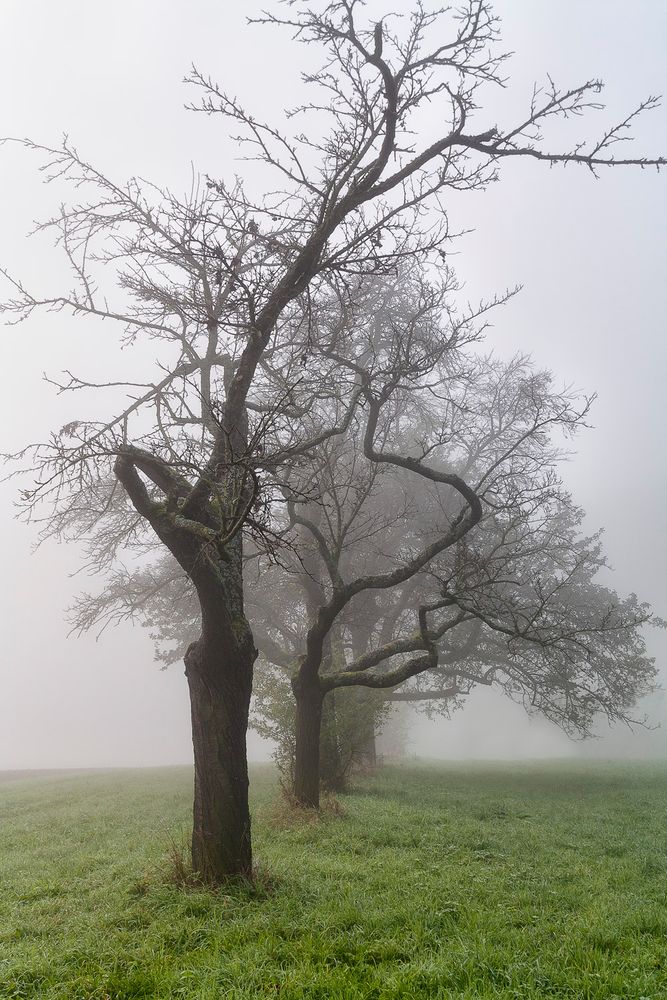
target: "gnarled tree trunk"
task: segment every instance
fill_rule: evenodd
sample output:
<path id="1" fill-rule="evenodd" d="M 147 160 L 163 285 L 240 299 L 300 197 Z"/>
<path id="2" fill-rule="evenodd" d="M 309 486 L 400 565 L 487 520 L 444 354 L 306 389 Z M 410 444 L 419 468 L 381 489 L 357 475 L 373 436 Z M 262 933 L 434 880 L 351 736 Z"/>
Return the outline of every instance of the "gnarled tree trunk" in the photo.
<path id="1" fill-rule="evenodd" d="M 200 605 L 202 634 L 188 649 L 184 658 L 190 693 L 195 772 L 194 819 L 192 841 L 193 871 L 208 882 L 219 882 L 231 876 L 251 877 L 252 869 L 246 740 L 254 661 L 257 654 L 243 604 L 243 542 L 240 527 L 228 537 L 221 528 L 237 517 L 237 505 L 244 497 L 245 479 L 233 463 L 234 451 L 243 455 L 247 431 L 243 409 L 239 420 L 217 438 L 210 470 L 191 490 L 159 457 L 128 445 L 119 452 L 114 469 L 138 513 L 146 519 L 194 584 Z M 151 498 L 139 470 L 168 496 L 166 503 L 155 503 Z M 210 500 L 213 481 L 216 487 L 214 501 Z"/>
<path id="2" fill-rule="evenodd" d="M 235 876 L 250 878 L 252 874 L 251 829 L 248 793 L 248 774 L 246 742 L 254 663 L 257 653 L 243 607 L 242 540 L 240 534 L 221 551 L 212 545 L 195 546 L 188 538 L 184 545 L 179 536 L 169 538 L 172 550 L 186 568 L 197 590 L 201 611 L 202 635 L 187 650 L 184 660 L 190 695 L 195 772 L 192 847 L 193 871 L 207 882 L 216 883 Z"/>
<path id="3" fill-rule="evenodd" d="M 208 882 L 218 882 L 232 876 L 251 877 L 252 861 L 246 740 L 255 650 L 240 648 L 232 663 L 226 659 L 227 650 L 204 636 L 190 646 L 185 657 L 186 673 L 190 694 L 195 771 L 192 846 L 192 862 L 195 873 Z"/>

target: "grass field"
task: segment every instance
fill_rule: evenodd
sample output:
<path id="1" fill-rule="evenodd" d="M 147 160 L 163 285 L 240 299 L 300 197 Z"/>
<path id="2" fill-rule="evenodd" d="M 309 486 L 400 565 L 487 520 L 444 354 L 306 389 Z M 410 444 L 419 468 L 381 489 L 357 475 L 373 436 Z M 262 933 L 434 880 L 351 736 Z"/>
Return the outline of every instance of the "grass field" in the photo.
<path id="1" fill-rule="evenodd" d="M 183 843 L 187 835 L 191 778 L 185 770 L 65 774 L 6 781 L 0 785 L 0 998 L 125 1000 L 131 998 L 280 998 L 520 998 L 667 998 L 667 767 L 661 765 L 555 764 L 536 765 L 415 765 L 385 768 L 341 800 L 343 811 L 312 823 L 292 818 L 276 807 L 275 778 L 267 767 L 253 773 L 255 851 L 261 867 L 257 888 L 211 893 L 172 884 L 173 842 Z"/>

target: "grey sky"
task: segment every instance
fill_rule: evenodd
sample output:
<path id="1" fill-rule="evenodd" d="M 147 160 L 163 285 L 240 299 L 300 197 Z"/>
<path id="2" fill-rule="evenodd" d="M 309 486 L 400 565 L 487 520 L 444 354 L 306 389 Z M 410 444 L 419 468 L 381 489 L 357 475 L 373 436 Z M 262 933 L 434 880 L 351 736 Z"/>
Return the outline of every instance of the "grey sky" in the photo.
<path id="1" fill-rule="evenodd" d="M 450 206 L 454 225 L 477 230 L 459 243 L 457 265 L 473 299 L 521 282 L 525 291 L 497 315 L 489 343 L 500 352 L 527 351 L 562 380 L 599 396 L 590 421 L 596 426 L 581 437 L 565 478 L 588 513 L 588 528 L 606 527 L 606 550 L 615 569 L 611 582 L 620 592 L 635 590 L 667 616 L 667 535 L 664 516 L 667 347 L 665 315 L 667 173 L 615 170 L 596 181 L 582 169 L 550 170 L 532 162 L 505 165 L 499 183 L 483 195 L 454 195 Z M 136 173 L 179 190 L 188 186 L 192 166 L 220 177 L 245 171 L 216 121 L 183 110 L 194 95 L 180 82 L 193 61 L 266 117 L 279 116 L 282 105 L 299 101 L 298 64 L 304 53 L 284 35 L 244 25 L 244 16 L 259 6 L 193 0 L 186 5 L 169 0 L 117 0 L 114 4 L 77 0 L 5 0 L 0 7 L 0 83 L 4 97 L 0 132 L 54 144 L 65 131 L 86 157 L 118 179 Z M 77 552 L 49 546 L 30 557 L 35 531 L 11 520 L 15 485 L 0 488 L 0 531 L 5 570 L 0 588 L 4 640 L 0 662 L 0 767 L 170 763 L 189 759 L 188 705 L 182 670 L 157 671 L 149 638 L 142 630 L 118 629 L 99 640 L 67 638 L 62 611 L 86 579 L 68 577 L 81 564 Z M 660 0 L 638 0 L 634 4 L 605 0 L 504 0 L 495 5 L 505 22 L 505 47 L 517 53 L 507 66 L 510 84 L 479 117 L 480 128 L 520 113 L 547 71 L 560 83 L 579 83 L 594 76 L 605 79 L 608 110 L 573 128 L 599 128 L 626 114 L 646 95 L 667 92 L 667 5 Z M 0 403 L 1 450 L 14 448 L 77 416 L 77 399 L 55 396 L 40 376 L 70 366 L 90 376 L 115 369 L 117 345 L 112 330 L 60 315 L 2 331 L 5 378 Z M 0 263 L 44 288 L 57 289 L 67 277 L 45 241 L 23 239 L 32 221 L 57 209 L 58 190 L 40 185 L 37 158 L 20 149 L 0 148 Z M 528 724 L 518 711 L 484 695 L 451 723 L 423 727 L 414 743 L 417 750 L 476 755 L 571 752 L 566 738 L 543 725 Z M 637 151 L 667 153 L 667 111 L 660 108 L 637 125 Z M 663 747 L 664 734 L 623 741 L 623 749 Z M 651 647 L 661 657 L 667 650 L 664 635 L 651 634 Z M 369 9 L 382 13 L 383 5 L 373 0 Z"/>

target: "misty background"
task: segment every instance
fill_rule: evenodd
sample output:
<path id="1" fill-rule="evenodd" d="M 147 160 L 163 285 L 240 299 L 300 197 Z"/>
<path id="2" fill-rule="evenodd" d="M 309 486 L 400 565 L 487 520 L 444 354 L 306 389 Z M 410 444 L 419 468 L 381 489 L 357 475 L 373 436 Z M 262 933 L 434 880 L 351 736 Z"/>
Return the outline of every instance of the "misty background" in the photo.
<path id="1" fill-rule="evenodd" d="M 606 528 L 604 544 L 613 571 L 603 582 L 624 594 L 634 591 L 667 618 L 666 454 L 664 440 L 667 426 L 665 298 L 667 201 L 664 174 L 633 169 L 602 172 L 599 182 L 583 168 L 552 169 L 530 162 L 502 163 L 501 181 L 484 194 L 452 194 L 448 204 L 453 229 L 475 229 L 456 243 L 454 265 L 472 301 L 521 282 L 524 291 L 495 315 L 487 346 L 504 356 L 525 351 L 575 389 L 598 393 L 589 430 L 580 435 L 563 477 L 588 516 L 585 529 Z M 261 4 L 227 5 L 200 0 L 185 5 L 155 0 L 100 5 L 78 0 L 4 1 L 0 8 L 0 82 L 4 96 L 0 134 L 56 145 L 64 131 L 86 159 L 121 181 L 134 173 L 180 192 L 190 186 L 193 169 L 219 177 L 248 173 L 217 121 L 184 110 L 194 95 L 180 82 L 192 63 L 227 86 L 247 107 L 280 124 L 282 106 L 298 103 L 304 50 L 291 45 L 287 35 L 244 24 Z M 0 654 L 0 768 L 182 764 L 192 759 L 188 699 L 182 666 L 159 670 L 147 630 L 126 626 L 108 630 L 101 636 L 68 637 L 65 609 L 81 589 L 95 589 L 74 546 L 46 545 L 31 555 L 38 529 L 13 520 L 18 480 L 0 485 L 0 544 L 3 557 L 0 596 L 3 644 Z M 505 48 L 516 53 L 507 65 L 508 90 L 491 91 L 481 120 L 488 126 L 528 105 L 534 81 L 575 84 L 600 76 L 608 109 L 582 126 L 589 130 L 623 117 L 648 95 L 667 92 L 667 6 L 659 0 L 640 0 L 631 6 L 618 0 L 497 0 Z M 12 451 L 79 416 L 78 406 L 104 409 L 105 401 L 57 395 L 41 378 L 69 367 L 86 377 L 112 376 L 119 344 L 113 327 L 59 314 L 1 330 L 0 452 Z M 604 727 L 594 742 L 574 743 L 544 720 L 532 719 L 498 693 L 477 691 L 450 721 L 415 717 L 410 750 L 432 757 L 649 756 L 667 752 L 667 728 L 637 733 Z M 46 239 L 24 237 L 34 221 L 58 212 L 58 185 L 42 187 L 36 155 L 7 144 L 0 149 L 0 264 L 46 292 L 68 287 L 68 274 Z M 667 111 L 663 108 L 637 122 L 634 155 L 667 153 Z M 667 727 L 667 702 L 660 691 L 638 710 Z M 667 633 L 650 629 L 649 647 L 666 675 Z M 251 733 L 250 757 L 265 760 L 271 748 Z M 133 351 L 138 369 L 151 358 L 147 345 Z M 370 15 L 385 8 L 371 0 Z"/>

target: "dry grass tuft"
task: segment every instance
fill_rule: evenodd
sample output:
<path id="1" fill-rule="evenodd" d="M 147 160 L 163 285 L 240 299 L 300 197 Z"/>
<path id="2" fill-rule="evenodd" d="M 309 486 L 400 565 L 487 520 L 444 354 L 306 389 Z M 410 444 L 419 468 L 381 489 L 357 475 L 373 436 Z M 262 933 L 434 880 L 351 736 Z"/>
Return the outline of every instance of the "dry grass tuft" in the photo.
<path id="1" fill-rule="evenodd" d="M 328 793 L 321 796 L 319 808 L 309 807 L 300 803 L 289 790 L 281 786 L 281 790 L 269 813 L 269 821 L 273 827 L 279 830 L 302 826 L 315 826 L 324 821 L 345 816 L 345 810 L 339 799 Z"/>
<path id="2" fill-rule="evenodd" d="M 189 846 L 185 841 L 178 841 L 170 836 L 164 872 L 167 882 L 182 888 L 202 888 L 202 879 L 192 871 L 192 867 Z"/>
<path id="3" fill-rule="evenodd" d="M 192 867 L 189 842 L 185 839 L 180 842 L 171 837 L 165 863 L 157 874 L 157 881 L 173 885 L 185 891 L 206 892 L 219 897 L 236 897 L 240 893 L 254 899 L 266 899 L 276 891 L 277 881 L 271 872 L 263 863 L 255 861 L 250 879 L 239 876 L 230 877 L 222 882 L 214 882 L 193 871 Z"/>

